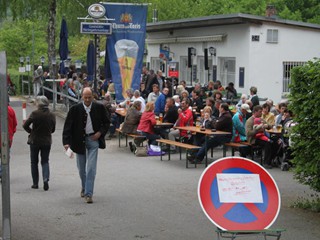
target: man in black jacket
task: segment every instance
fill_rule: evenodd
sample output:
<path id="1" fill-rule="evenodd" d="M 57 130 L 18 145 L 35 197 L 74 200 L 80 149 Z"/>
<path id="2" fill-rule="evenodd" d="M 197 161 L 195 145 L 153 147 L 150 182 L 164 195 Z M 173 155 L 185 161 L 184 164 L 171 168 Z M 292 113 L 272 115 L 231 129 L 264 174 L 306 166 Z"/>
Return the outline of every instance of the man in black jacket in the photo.
<path id="1" fill-rule="evenodd" d="M 231 141 L 232 135 L 232 117 L 229 111 L 228 104 L 224 103 L 222 103 L 219 108 L 220 115 L 218 119 L 215 122 L 213 128 L 214 128 L 218 131 L 222 131 L 230 133 L 231 134 L 223 134 L 215 135 L 207 140 L 207 144 L 202 146 L 199 150 L 195 156 L 196 157 L 192 156 L 188 158 L 190 161 L 194 163 L 194 162 L 201 163 L 206 154 L 206 150 L 210 149 Z"/>
<path id="2" fill-rule="evenodd" d="M 98 153 L 98 148 L 105 148 L 105 142 L 104 137 L 109 127 L 110 123 L 107 116 L 105 107 L 101 104 L 93 102 L 93 91 L 89 88 L 84 88 L 82 95 L 83 102 L 73 106 L 68 113 L 64 126 L 63 133 L 63 144 L 66 150 L 69 148 L 76 153 L 77 163 L 82 186 L 81 193 L 81 197 L 85 197 L 86 203 L 92 203 L 92 200 Z"/>

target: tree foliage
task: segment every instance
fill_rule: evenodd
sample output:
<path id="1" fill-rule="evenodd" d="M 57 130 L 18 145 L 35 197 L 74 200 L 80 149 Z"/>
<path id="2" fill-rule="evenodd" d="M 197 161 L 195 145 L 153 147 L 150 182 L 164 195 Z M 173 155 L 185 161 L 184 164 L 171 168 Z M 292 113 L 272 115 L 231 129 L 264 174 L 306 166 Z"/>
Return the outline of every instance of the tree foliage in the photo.
<path id="1" fill-rule="evenodd" d="M 314 61 L 310 61 L 304 66 L 294 68 L 291 75 L 292 79 L 290 98 L 290 106 L 295 116 L 295 120 L 298 124 L 293 128 L 292 135 L 292 139 L 294 143 L 294 152 L 295 176 L 300 182 L 311 186 L 315 191 L 320 191 L 320 153 L 319 149 L 320 143 L 320 112 L 318 108 L 320 101 L 320 59 L 315 59 Z"/>
<path id="2" fill-rule="evenodd" d="M 33 45 L 34 47 L 34 59 L 38 60 L 41 55 L 53 55 L 53 47 L 57 48 L 59 41 L 58 36 L 60 29 L 60 24 L 63 17 L 66 19 L 68 25 L 71 55 L 75 58 L 84 59 L 86 51 L 85 44 L 91 36 L 84 36 L 80 34 L 80 21 L 76 18 L 88 16 L 87 9 L 91 4 L 98 2 L 91 0 L 44 0 L 40 2 L 35 0 L 0 0 L 0 50 L 6 50 L 8 54 L 8 58 L 9 65 L 19 64 L 17 60 L 20 56 L 31 55 Z M 264 16 L 267 4 L 274 4 L 280 18 L 316 23 L 320 24 L 320 4 L 319 0 L 134 0 L 118 0 L 118 2 L 150 3 L 148 14 L 148 21 L 152 23 L 152 10 L 156 8 L 158 11 L 158 20 L 161 21 L 206 16 L 219 14 L 244 13 Z M 56 1 L 56 13 L 54 25 L 55 29 L 55 34 L 50 36 L 48 31 L 49 25 L 50 13 L 49 9 Z M 53 36 L 55 36 L 55 41 L 49 41 Z M 34 42 L 32 42 L 32 33 L 34 33 Z M 105 48 L 104 44 L 101 44 L 101 50 Z M 46 43 L 47 45 L 46 49 L 43 48 Z M 100 39 L 105 41 L 105 37 Z"/>

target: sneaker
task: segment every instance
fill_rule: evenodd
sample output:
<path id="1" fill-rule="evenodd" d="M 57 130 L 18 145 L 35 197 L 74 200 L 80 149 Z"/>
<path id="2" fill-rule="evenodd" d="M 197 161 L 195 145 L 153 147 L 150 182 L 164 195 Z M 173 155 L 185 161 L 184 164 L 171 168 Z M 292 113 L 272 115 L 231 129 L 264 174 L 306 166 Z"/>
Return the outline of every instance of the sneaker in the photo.
<path id="1" fill-rule="evenodd" d="M 36 186 L 35 184 L 30 187 L 33 189 L 38 189 L 39 188 L 37 184 Z"/>
<path id="2" fill-rule="evenodd" d="M 86 203 L 91 204 L 93 203 L 93 200 L 91 196 L 86 196 L 85 199 Z"/>
<path id="3" fill-rule="evenodd" d="M 85 196 L 85 191 L 86 190 L 82 189 L 80 194 L 81 198 L 84 198 Z"/>
<path id="4" fill-rule="evenodd" d="M 49 190 L 49 186 L 48 181 L 45 181 L 43 187 L 44 191 L 48 191 Z"/>

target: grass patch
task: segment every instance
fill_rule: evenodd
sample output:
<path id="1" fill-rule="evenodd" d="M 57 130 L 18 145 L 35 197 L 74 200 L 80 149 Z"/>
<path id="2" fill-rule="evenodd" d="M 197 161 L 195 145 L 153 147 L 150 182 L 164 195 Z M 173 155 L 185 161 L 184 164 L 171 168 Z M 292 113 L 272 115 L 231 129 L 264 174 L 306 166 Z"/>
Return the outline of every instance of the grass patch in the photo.
<path id="1" fill-rule="evenodd" d="M 298 197 L 298 198 L 290 207 L 294 208 L 298 208 L 306 210 L 310 210 L 310 211 L 319 213 L 320 211 L 320 196 L 317 194 L 307 194 L 307 196 L 305 197 Z"/>

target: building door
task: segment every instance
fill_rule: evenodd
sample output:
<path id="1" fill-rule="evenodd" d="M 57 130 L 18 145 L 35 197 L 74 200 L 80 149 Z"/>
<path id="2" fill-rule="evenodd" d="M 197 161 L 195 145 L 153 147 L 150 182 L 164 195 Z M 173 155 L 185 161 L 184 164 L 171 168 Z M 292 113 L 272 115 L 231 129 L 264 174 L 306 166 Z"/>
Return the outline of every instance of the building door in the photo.
<path id="1" fill-rule="evenodd" d="M 189 67 L 188 69 L 188 65 L 187 56 L 181 56 L 180 59 L 180 68 L 179 81 L 181 80 L 185 80 L 187 85 L 190 86 L 191 82 L 191 71 Z"/>
<path id="2" fill-rule="evenodd" d="M 219 63 L 218 68 L 219 68 L 218 71 L 219 72 L 217 80 L 220 80 L 222 85 L 222 86 L 226 86 L 231 82 L 235 84 L 236 72 L 235 73 L 236 59 L 234 58 L 229 58 L 219 57 L 218 60 Z"/>

